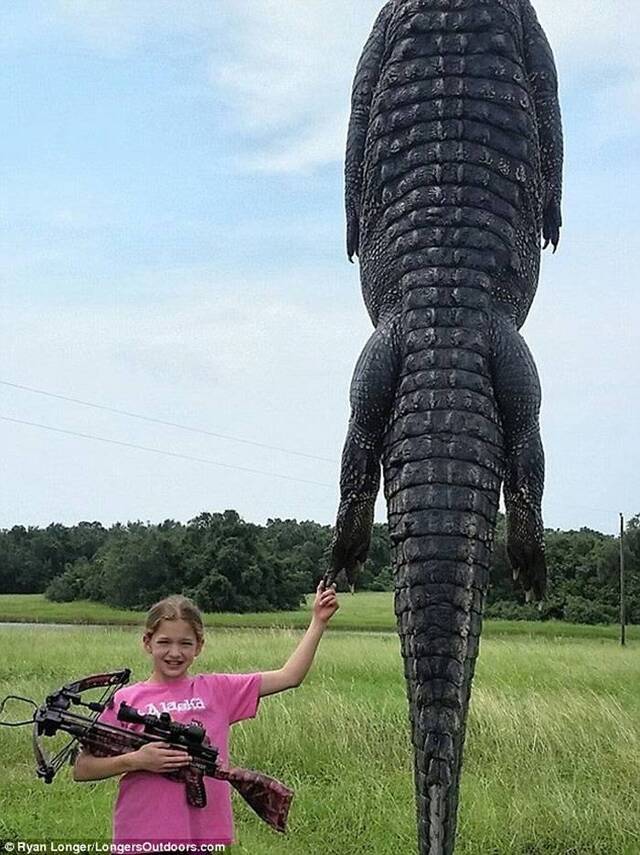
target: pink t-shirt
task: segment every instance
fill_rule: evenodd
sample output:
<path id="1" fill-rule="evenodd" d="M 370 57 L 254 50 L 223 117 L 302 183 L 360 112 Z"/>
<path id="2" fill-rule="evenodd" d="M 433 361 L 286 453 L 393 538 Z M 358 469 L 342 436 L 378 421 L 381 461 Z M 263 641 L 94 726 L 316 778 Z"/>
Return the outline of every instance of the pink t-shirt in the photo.
<path id="1" fill-rule="evenodd" d="M 204 776 L 208 805 L 204 808 L 191 807 L 187 801 L 185 784 L 171 780 L 161 773 L 137 771 L 121 775 L 113 822 L 113 843 L 147 840 L 157 842 L 223 843 L 228 845 L 234 843 L 233 823 L 229 782 Z M 143 725 L 121 722 L 116 718 L 120 703 L 124 701 L 143 714 L 168 712 L 174 720 L 188 724 L 194 719 L 202 723 L 213 746 L 218 749 L 220 761 L 228 766 L 228 737 L 230 724 L 256 716 L 262 679 L 259 673 L 248 674 L 202 674 L 187 676 L 170 683 L 153 683 L 141 682 L 122 688 L 115 693 L 113 704 L 100 715 L 99 720 L 105 723 L 138 731 L 143 731 Z"/>

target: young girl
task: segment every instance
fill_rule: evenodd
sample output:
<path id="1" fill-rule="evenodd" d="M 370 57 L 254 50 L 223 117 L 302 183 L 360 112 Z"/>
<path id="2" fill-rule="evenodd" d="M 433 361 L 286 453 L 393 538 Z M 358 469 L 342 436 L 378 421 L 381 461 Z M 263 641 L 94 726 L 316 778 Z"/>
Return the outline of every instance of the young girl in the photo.
<path id="1" fill-rule="evenodd" d="M 256 716 L 259 698 L 299 686 L 308 672 L 328 621 L 339 607 L 334 586 L 326 589 L 321 581 L 316 591 L 312 619 L 306 633 L 289 659 L 279 670 L 245 674 L 218 673 L 189 675 L 188 670 L 205 645 L 201 613 L 189 599 L 176 594 L 153 605 L 147 616 L 143 644 L 152 661 L 152 672 L 148 680 L 124 687 L 116 692 L 111 706 L 100 715 L 99 720 L 108 724 L 140 730 L 142 725 L 118 722 L 117 711 L 122 700 L 144 714 L 169 713 L 172 719 L 186 724 L 196 718 L 205 728 L 211 744 L 218 749 L 221 764 L 228 765 L 228 736 L 230 724 Z M 159 774 L 182 768 L 190 762 L 187 752 L 158 741 L 121 756 L 96 757 L 82 750 L 74 764 L 73 776 L 76 781 L 96 780 L 121 775 L 113 822 L 113 844 L 137 841 L 234 844 L 230 789 L 228 782 L 204 776 L 208 805 L 204 808 L 191 807 L 187 802 L 184 785 Z"/>

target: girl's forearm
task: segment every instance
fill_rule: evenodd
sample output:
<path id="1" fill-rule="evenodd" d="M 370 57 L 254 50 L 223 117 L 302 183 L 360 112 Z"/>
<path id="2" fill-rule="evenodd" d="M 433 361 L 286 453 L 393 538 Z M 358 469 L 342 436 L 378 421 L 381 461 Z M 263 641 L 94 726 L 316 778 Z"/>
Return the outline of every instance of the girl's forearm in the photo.
<path id="1" fill-rule="evenodd" d="M 314 617 L 300 642 L 281 670 L 286 673 L 292 687 L 297 686 L 303 681 L 311 666 L 318 646 L 326 627 L 325 623 L 318 620 Z"/>
<path id="2" fill-rule="evenodd" d="M 115 756 L 97 757 L 83 751 L 77 758 L 73 768 L 73 780 L 78 781 L 87 781 L 104 779 L 129 772 L 134 770 L 133 752 Z"/>

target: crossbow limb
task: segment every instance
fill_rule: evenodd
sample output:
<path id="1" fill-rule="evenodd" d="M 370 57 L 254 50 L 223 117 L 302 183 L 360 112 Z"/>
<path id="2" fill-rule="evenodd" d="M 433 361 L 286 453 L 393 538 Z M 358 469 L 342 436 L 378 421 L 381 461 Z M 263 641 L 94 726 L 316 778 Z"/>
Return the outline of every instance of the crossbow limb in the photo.
<path id="1" fill-rule="evenodd" d="M 78 752 L 78 741 L 81 737 L 83 728 L 86 732 L 94 725 L 117 691 L 128 682 L 131 674 L 130 668 L 118 671 L 92 675 L 68 683 L 47 696 L 44 704 L 38 707 L 33 719 L 33 748 L 37 764 L 37 775 L 50 784 L 56 774 L 68 759 L 72 763 Z M 53 757 L 49 756 L 43 745 L 41 737 L 54 735 L 59 729 L 62 713 L 67 713 L 71 705 L 83 706 L 91 710 L 95 715 L 86 717 L 77 716 L 78 731 Z M 105 691 L 98 701 L 82 701 L 82 692 L 105 687 Z"/>

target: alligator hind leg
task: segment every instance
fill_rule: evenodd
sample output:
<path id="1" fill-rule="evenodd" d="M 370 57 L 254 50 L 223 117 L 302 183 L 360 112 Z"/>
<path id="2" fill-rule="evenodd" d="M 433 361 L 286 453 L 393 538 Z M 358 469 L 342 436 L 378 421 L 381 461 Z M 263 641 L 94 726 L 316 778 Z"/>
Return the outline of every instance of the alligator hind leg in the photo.
<path id="1" fill-rule="evenodd" d="M 380 484 L 380 462 L 383 438 L 395 394 L 400 364 L 400 313 L 395 312 L 379 322 L 378 326 L 366 344 L 356 364 L 350 389 L 351 416 L 342 456 L 340 487 L 340 502 L 332 544 L 330 568 L 324 582 L 329 585 L 343 569 L 353 586 L 358 567 L 365 561 L 369 548 L 374 515 L 374 507 Z"/>
<path id="2" fill-rule="evenodd" d="M 543 598 L 546 584 L 546 565 L 544 553 L 544 531 L 541 508 L 544 480 L 544 456 L 539 427 L 539 414 L 541 399 L 540 383 L 533 358 L 512 317 L 498 311 L 493 315 L 492 334 L 493 343 L 492 366 L 494 389 L 503 425 L 506 463 L 504 494 L 507 516 L 507 550 L 515 581 L 520 578 L 526 593 L 527 601 Z"/>

